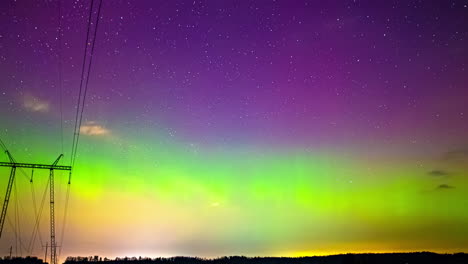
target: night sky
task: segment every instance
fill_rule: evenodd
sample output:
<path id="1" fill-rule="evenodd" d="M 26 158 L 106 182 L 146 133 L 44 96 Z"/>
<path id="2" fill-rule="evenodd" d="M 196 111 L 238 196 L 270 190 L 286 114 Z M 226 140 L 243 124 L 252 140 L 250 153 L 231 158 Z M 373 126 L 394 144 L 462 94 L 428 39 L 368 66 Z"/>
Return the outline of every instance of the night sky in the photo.
<path id="1" fill-rule="evenodd" d="M 339 1 L 251 0 L 169 1 L 149 0 L 119 1 L 103 0 L 76 163 L 73 174 L 65 236 L 61 239 L 67 174 L 57 172 L 57 226 L 61 255 L 142 256 L 192 255 L 210 257 L 226 255 L 250 255 L 296 256 L 353 252 L 427 251 L 448 252 L 468 251 L 468 1 Z M 60 13 L 57 0 L 1 0 L 0 5 L 0 137 L 19 162 L 52 163 L 62 151 L 66 155 L 61 164 L 69 165 L 75 115 L 85 43 L 90 0 L 62 0 Z M 38 209 L 47 181 L 48 171 L 35 171 L 33 187 L 29 182 L 29 170 L 17 174 L 16 191 L 9 209 L 4 234 L 0 241 L 0 255 L 5 255 L 14 243 L 15 211 L 19 212 L 22 240 L 26 246 L 30 240 L 34 218 L 31 192 L 33 188 Z M 41 222 L 42 245 L 48 238 L 48 208 L 46 204 Z M 0 197 L 3 201 L 9 168 L 0 168 Z M 43 255 L 40 241 L 36 241 L 32 254 Z"/>

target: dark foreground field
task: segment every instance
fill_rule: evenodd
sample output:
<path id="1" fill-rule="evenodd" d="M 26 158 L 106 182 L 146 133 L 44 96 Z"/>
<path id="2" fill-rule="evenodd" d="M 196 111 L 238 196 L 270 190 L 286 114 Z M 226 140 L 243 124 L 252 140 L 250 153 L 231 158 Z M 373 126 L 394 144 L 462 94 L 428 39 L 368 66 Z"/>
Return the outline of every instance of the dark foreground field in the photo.
<path id="1" fill-rule="evenodd" d="M 100 262 L 108 264 L 141 263 L 176 264 L 420 264 L 468 264 L 468 254 L 463 253 L 451 254 L 439 254 L 427 252 L 420 253 L 402 253 L 380 254 L 349 254 L 328 256 L 312 257 L 289 258 L 267 257 L 258 257 L 250 258 L 239 256 L 216 258 L 218 259 L 207 259 L 187 257 L 159 258 L 154 259 L 144 258 L 126 258 L 109 259 L 96 256 L 90 257 L 68 257 L 65 264 L 91 263 Z M 41 264 L 45 263 L 41 259 L 26 257 L 28 258 L 6 258 L 0 259 L 0 263 L 19 264 Z"/>

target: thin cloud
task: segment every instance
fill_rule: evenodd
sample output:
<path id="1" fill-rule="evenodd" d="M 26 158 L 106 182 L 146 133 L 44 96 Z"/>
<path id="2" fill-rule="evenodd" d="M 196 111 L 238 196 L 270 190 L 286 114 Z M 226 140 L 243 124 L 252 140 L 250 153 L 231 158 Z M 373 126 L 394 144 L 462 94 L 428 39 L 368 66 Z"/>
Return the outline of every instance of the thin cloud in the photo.
<path id="1" fill-rule="evenodd" d="M 438 190 L 442 190 L 453 189 L 456 187 L 446 184 L 440 184 L 437 188 Z"/>
<path id="2" fill-rule="evenodd" d="M 88 122 L 84 125 L 81 126 L 80 131 L 81 134 L 91 136 L 105 136 L 110 134 L 110 130 L 99 124 L 93 121 L 89 121 L 91 122 Z"/>
<path id="3" fill-rule="evenodd" d="M 45 101 L 31 95 L 25 95 L 23 99 L 23 105 L 26 110 L 33 112 L 40 112 L 44 113 L 49 111 L 49 103 Z"/>
<path id="4" fill-rule="evenodd" d="M 468 147 L 464 147 L 466 148 L 460 148 L 445 152 L 443 155 L 443 160 L 448 161 L 461 161 L 468 160 Z"/>
<path id="5" fill-rule="evenodd" d="M 437 177 L 441 177 L 450 175 L 451 174 L 447 171 L 443 170 L 433 170 L 428 172 L 428 175 Z"/>

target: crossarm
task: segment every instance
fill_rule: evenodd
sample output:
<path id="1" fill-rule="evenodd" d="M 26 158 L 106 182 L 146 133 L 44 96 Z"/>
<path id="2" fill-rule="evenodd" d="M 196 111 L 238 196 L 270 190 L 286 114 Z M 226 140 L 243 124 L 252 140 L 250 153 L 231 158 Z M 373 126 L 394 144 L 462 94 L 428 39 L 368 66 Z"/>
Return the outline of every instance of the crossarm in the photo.
<path id="1" fill-rule="evenodd" d="M 27 168 L 38 169 L 60 170 L 66 170 L 71 171 L 71 166 L 50 165 L 42 164 L 38 164 L 20 163 L 4 162 L 0 162 L 0 166 L 5 167 Z"/>

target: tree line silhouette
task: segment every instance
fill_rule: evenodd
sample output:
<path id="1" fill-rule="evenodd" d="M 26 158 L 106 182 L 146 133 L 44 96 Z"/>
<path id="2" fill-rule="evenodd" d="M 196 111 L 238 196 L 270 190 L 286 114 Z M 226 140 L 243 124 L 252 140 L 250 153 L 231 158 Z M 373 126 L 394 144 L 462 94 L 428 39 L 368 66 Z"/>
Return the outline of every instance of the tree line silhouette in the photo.
<path id="1" fill-rule="evenodd" d="M 252 257 L 236 256 L 224 257 L 213 259 L 207 259 L 195 257 L 152 258 L 132 257 L 128 257 L 112 259 L 104 258 L 98 256 L 84 257 L 68 257 L 64 264 L 76 264 L 100 262 L 107 264 L 125 264 L 129 263 L 148 264 L 378 264 L 405 264 L 409 263 L 414 264 L 422 263 L 427 264 L 464 264 L 468 263 L 468 254 L 463 253 L 451 254 L 440 254 L 428 252 L 418 252 L 416 253 L 399 253 L 377 254 L 347 254 L 326 256 L 304 257 L 293 258 L 285 257 Z"/>
<path id="2" fill-rule="evenodd" d="M 0 263 L 11 264 L 44 264 L 43 260 L 40 259 L 36 257 L 29 257 L 31 256 L 25 257 L 10 257 L 6 256 L 8 257 L 0 258 Z"/>
<path id="3" fill-rule="evenodd" d="M 283 257 L 252 257 L 236 256 L 224 257 L 213 259 L 207 259 L 195 257 L 148 258 L 136 257 L 129 257 L 110 259 L 97 256 L 81 257 L 68 257 L 63 264 L 75 264 L 96 263 L 100 262 L 106 264 L 125 264 L 130 263 L 137 264 L 420 264 L 468 264 L 468 254 L 464 253 L 448 254 L 440 254 L 428 252 L 417 252 L 415 253 L 399 253 L 377 254 L 346 254 L 326 256 L 304 257 L 293 258 Z M 36 257 L 5 257 L 0 259 L 0 264 L 46 264 L 42 260 Z"/>

